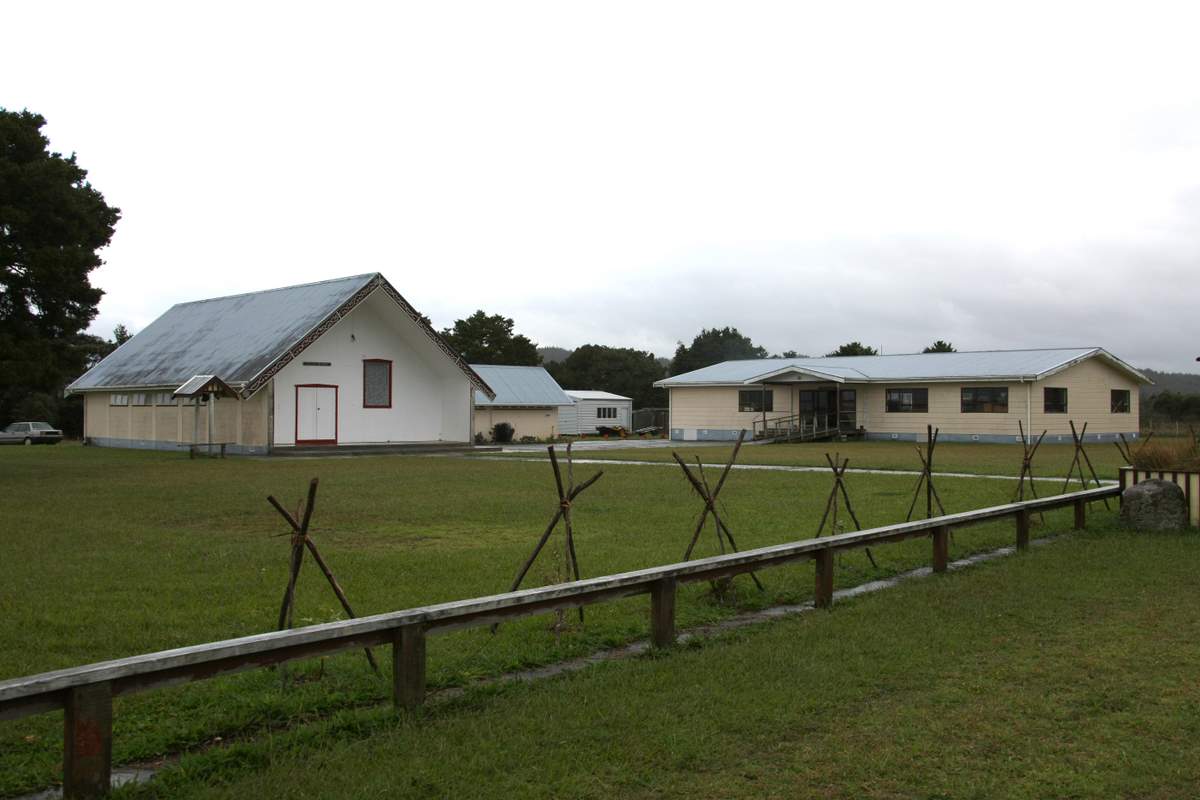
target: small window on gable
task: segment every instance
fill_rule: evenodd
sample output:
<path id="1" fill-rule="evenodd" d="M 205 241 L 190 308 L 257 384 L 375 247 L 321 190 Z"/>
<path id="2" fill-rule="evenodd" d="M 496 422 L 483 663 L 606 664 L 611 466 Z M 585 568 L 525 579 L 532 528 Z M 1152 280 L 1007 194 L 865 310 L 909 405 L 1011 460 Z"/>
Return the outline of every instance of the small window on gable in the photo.
<path id="1" fill-rule="evenodd" d="M 1130 390 L 1123 390 L 1115 389 L 1111 391 L 1111 413 L 1131 413 L 1131 401 Z"/>
<path id="2" fill-rule="evenodd" d="M 1046 387 L 1044 390 L 1044 413 L 1060 413 L 1064 414 L 1068 412 L 1068 390 L 1065 388 L 1058 388 Z"/>
<path id="3" fill-rule="evenodd" d="M 365 359 L 363 363 L 363 408 L 390 408 L 392 404 L 392 364 L 391 360 L 375 359 Z"/>
<path id="4" fill-rule="evenodd" d="M 738 408 L 740 412 L 773 412 L 773 390 L 752 389 L 754 390 L 739 390 Z"/>

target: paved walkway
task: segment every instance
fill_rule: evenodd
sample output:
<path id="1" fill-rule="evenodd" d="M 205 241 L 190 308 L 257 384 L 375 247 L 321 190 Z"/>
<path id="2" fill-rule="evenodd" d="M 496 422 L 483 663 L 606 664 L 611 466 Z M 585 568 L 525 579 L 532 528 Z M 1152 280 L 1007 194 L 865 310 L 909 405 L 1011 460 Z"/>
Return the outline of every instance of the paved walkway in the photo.
<path id="1" fill-rule="evenodd" d="M 808 473 L 830 473 L 829 466 L 802 466 L 780 465 L 734 464 L 733 470 Z M 579 464 L 676 467 L 675 462 L 592 458 L 576 458 L 572 462 Z M 935 471 L 933 476 L 948 478 L 976 478 L 996 480 L 1016 481 L 1018 476 Z M 869 474 L 916 477 L 922 473 L 918 470 L 897 470 L 858 468 L 847 468 L 847 474 Z M 548 458 L 537 458 L 499 455 L 501 456 L 473 456 L 475 460 L 538 462 L 548 461 Z M 1067 479 L 1062 476 L 1036 476 L 1033 480 L 1041 482 L 1061 482 Z M 722 470 L 725 464 L 706 463 L 702 465 L 705 469 Z M 1103 480 L 1101 485 L 1112 485 L 1118 482 L 1114 480 Z M 526 452 L 524 451 L 511 451 L 507 449 L 503 452 Z M 544 451 L 545 445 L 539 447 Z"/>

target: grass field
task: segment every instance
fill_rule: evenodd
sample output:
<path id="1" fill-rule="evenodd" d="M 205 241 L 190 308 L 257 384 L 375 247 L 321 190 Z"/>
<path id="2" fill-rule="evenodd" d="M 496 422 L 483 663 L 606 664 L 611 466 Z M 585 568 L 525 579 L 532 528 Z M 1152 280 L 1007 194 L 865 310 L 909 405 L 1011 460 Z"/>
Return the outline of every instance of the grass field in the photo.
<path id="1" fill-rule="evenodd" d="M 0 492 L 9 499 L 0 536 L 0 678 L 268 630 L 272 627 L 286 578 L 287 544 L 283 524 L 264 499 L 271 492 L 294 507 L 311 476 L 322 480 L 312 530 L 360 615 L 504 591 L 554 508 L 553 482 L 546 464 L 453 458 L 385 457 L 311 460 L 195 460 L 168 453 L 63 447 L 0 449 Z M 250 736 L 387 700 L 387 682 L 370 674 L 360 654 L 349 654 L 290 668 L 287 688 L 277 672 L 261 671 L 118 700 L 114 759 L 121 764 L 202 745 L 216 737 Z M 671 562 L 681 557 L 699 506 L 680 474 L 668 469 L 613 465 L 576 506 L 579 552 L 585 577 Z M 430 683 L 435 688 L 589 652 L 646 635 L 647 602 L 636 599 L 589 608 L 586 628 L 557 635 L 545 616 L 503 626 L 495 638 L 479 629 L 435 638 L 430 643 Z M 830 485 L 827 475 L 734 472 L 722 497 L 730 523 L 744 548 L 806 538 L 814 533 Z M 61 756 L 61 716 L 47 715 L 0 725 L 0 795 L 36 788 L 56 780 Z M 684 626 L 720 619 L 742 609 L 811 598 L 812 567 L 804 564 L 764 573 L 768 592 L 760 594 L 743 578 L 734 602 L 714 600 L 705 586 L 687 586 L 681 594 L 678 621 Z M 851 475 L 848 486 L 865 527 L 902 520 L 914 482 L 910 476 Z M 840 559 L 836 584 L 847 586 L 928 563 L 929 543 L 916 541 L 876 549 L 877 570 L 859 552 Z M 1006 502 L 1015 486 L 1009 481 L 946 478 L 938 484 L 950 512 Z M 341 618 L 340 607 L 311 564 L 299 583 L 297 625 Z M 953 556 L 1012 543 L 1012 523 L 996 523 L 956 535 Z M 550 548 L 531 574 L 533 585 L 555 581 L 554 549 Z M 1047 530 L 1069 528 L 1070 511 L 1047 514 Z M 715 552 L 710 533 L 696 554 Z"/>
<path id="2" fill-rule="evenodd" d="M 920 462 L 913 442 L 863 441 L 847 441 L 743 446 L 737 463 L 806 466 L 826 466 L 824 453 L 836 451 L 849 458 L 851 468 L 870 468 L 892 470 L 920 470 Z M 1017 476 L 1021 471 L 1022 453 L 1021 445 L 978 443 L 940 442 L 935 449 L 935 467 L 938 471 Z M 1063 444 L 1048 435 L 1036 452 L 1034 463 L 1035 474 L 1041 476 L 1065 476 L 1073 458 L 1074 448 L 1068 434 Z M 1117 468 L 1125 463 L 1116 447 L 1108 442 L 1094 443 L 1088 442 L 1086 452 L 1101 479 L 1117 479 Z M 672 461 L 670 449 L 663 448 L 619 449 L 581 452 L 581 457 L 607 459 L 647 461 Z M 698 455 L 705 463 L 726 463 L 732 444 L 688 446 L 679 450 L 689 460 Z M 1085 463 L 1085 475 L 1090 476 Z"/>
<path id="3" fill-rule="evenodd" d="M 1074 536 L 1016 557 L 909 584 L 841 604 L 831 613 L 817 612 L 731 634 L 661 656 L 608 664 L 548 682 L 475 692 L 404 722 L 382 709 L 352 711 L 283 735 L 193 756 L 130 796 L 209 798 L 372 798 L 377 797 L 572 798 L 1193 798 L 1200 783 L 1200 688 L 1194 668 L 1200 657 L 1200 621 L 1192 602 L 1200 588 L 1200 536 L 1148 536 L 1108 531 Z"/>

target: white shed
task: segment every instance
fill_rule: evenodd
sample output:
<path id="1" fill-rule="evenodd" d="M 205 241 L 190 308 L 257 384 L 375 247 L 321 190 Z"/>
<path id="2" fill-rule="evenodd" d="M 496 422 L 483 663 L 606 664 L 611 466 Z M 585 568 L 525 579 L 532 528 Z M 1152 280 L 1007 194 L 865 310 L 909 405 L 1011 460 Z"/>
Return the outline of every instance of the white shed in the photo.
<path id="1" fill-rule="evenodd" d="M 565 390 L 566 394 L 575 402 L 573 406 L 560 408 L 559 417 L 559 431 L 565 435 L 575 434 L 580 435 L 597 434 L 599 426 L 631 428 L 632 410 L 632 398 L 603 391 L 585 390 Z"/>

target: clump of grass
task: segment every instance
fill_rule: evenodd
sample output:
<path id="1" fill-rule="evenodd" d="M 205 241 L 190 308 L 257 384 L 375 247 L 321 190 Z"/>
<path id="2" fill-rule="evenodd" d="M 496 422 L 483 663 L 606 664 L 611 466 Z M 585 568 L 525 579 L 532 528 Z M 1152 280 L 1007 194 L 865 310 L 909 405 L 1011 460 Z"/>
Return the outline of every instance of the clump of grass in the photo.
<path id="1" fill-rule="evenodd" d="M 1148 470 L 1200 470 L 1200 448 L 1195 440 L 1178 440 L 1176 441 L 1158 441 L 1148 442 L 1132 454 L 1133 467 Z"/>

